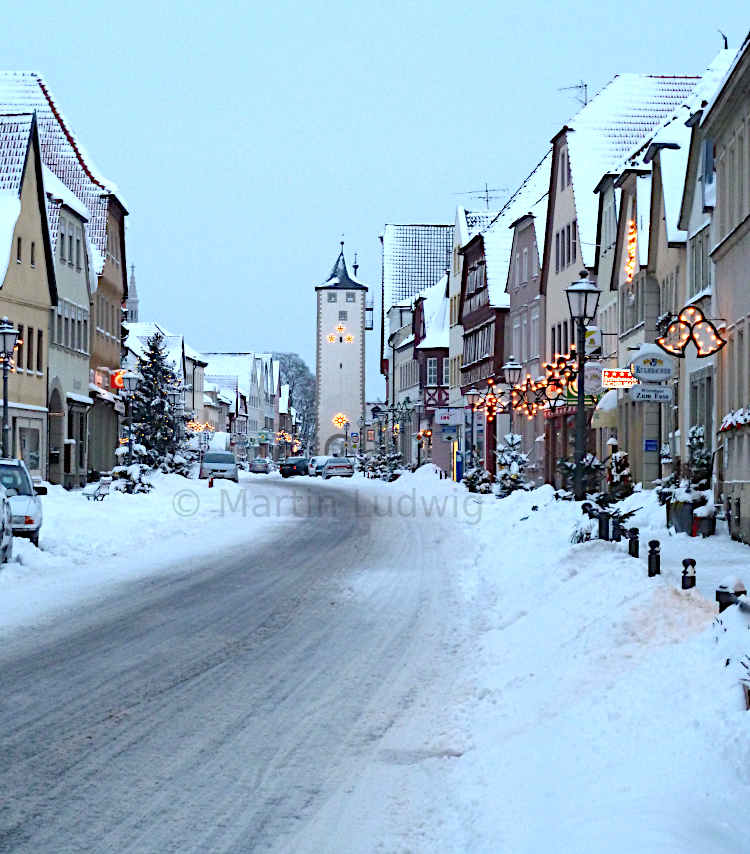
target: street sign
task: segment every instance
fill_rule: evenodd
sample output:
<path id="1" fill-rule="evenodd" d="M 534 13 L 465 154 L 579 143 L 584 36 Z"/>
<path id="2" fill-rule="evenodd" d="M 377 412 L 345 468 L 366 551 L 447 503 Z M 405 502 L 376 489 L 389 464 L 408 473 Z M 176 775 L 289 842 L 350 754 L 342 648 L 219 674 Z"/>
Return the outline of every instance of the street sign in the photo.
<path id="1" fill-rule="evenodd" d="M 631 399 L 635 402 L 646 402 L 671 403 L 673 396 L 673 392 L 671 387 L 639 384 L 631 388 L 629 392 Z"/>
<path id="2" fill-rule="evenodd" d="M 654 452 L 658 451 L 658 439 L 644 439 L 643 443 L 644 445 L 644 452 Z"/>
<path id="3" fill-rule="evenodd" d="M 352 432 L 351 431 L 350 436 L 353 440 L 358 439 L 359 435 L 359 433 L 357 432 Z"/>
<path id="4" fill-rule="evenodd" d="M 590 361 L 585 363 L 584 370 L 584 390 L 587 395 L 596 395 L 602 390 L 602 371 L 601 362 L 597 361 Z"/>
<path id="5" fill-rule="evenodd" d="M 606 369 L 602 370 L 602 386 L 609 389 L 614 388 L 629 388 L 637 384 L 638 380 L 634 377 L 630 370 L 625 368 L 620 368 L 616 369 Z"/>

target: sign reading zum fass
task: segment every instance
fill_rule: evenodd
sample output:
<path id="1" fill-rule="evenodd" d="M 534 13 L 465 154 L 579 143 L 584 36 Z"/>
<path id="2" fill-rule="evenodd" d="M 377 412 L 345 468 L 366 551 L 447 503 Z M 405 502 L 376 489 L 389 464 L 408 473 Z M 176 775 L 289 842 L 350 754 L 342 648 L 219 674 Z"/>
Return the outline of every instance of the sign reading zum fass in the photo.
<path id="1" fill-rule="evenodd" d="M 638 380 L 634 377 L 630 370 L 626 368 L 620 368 L 616 369 L 602 369 L 602 387 L 607 389 L 616 388 L 629 388 L 637 384 Z"/>
<path id="2" fill-rule="evenodd" d="M 642 352 L 635 356 L 631 362 L 630 369 L 634 377 L 641 382 L 660 382 L 668 380 L 673 376 L 674 369 L 673 360 L 665 354 L 659 354 L 657 349 L 656 353 L 649 348 L 647 352 Z"/>
<path id="3" fill-rule="evenodd" d="M 643 385 L 639 384 L 631 388 L 629 392 L 631 399 L 636 402 L 647 402 L 668 403 L 672 401 L 673 396 L 673 392 L 672 388 L 667 386 Z"/>

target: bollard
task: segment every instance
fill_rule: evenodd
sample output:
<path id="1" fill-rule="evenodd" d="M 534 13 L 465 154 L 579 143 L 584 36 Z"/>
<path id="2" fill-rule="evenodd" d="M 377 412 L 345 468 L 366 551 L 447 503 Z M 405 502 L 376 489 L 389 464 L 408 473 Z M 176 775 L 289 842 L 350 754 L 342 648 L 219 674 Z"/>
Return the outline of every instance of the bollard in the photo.
<path id="1" fill-rule="evenodd" d="M 619 516 L 615 516 L 612 521 L 612 541 L 620 543 L 621 539 L 623 530 L 620 520 Z"/>
<path id="2" fill-rule="evenodd" d="M 696 561 L 691 558 L 685 558 L 682 562 L 683 566 L 682 579 L 682 589 L 685 590 L 694 588 L 696 584 L 696 570 L 695 572 Z"/>
<path id="3" fill-rule="evenodd" d="M 599 513 L 598 522 L 598 536 L 600 540 L 610 541 L 610 521 L 611 515 L 607 510 L 603 510 Z"/>
<path id="4" fill-rule="evenodd" d="M 746 588 L 743 582 L 739 579 L 733 576 L 728 576 L 719 585 L 716 590 L 716 594 L 715 598 L 719 605 L 719 613 L 721 613 L 731 605 L 737 603 L 738 596 L 746 594 Z"/>
<path id="5" fill-rule="evenodd" d="M 212 488 L 214 484 L 214 480 L 213 476 L 210 476 L 208 482 L 208 488 Z"/>
<path id="6" fill-rule="evenodd" d="M 593 505 L 589 502 L 583 502 L 581 506 L 581 508 L 582 514 L 586 515 L 590 515 L 590 511 Z"/>
<path id="7" fill-rule="evenodd" d="M 651 540 L 648 544 L 649 548 L 648 557 L 648 577 L 653 577 L 660 574 L 660 541 L 656 540 Z"/>
<path id="8" fill-rule="evenodd" d="M 629 539 L 628 548 L 628 552 L 631 557 L 638 558 L 639 556 L 639 530 L 637 527 L 633 527 L 628 530 L 627 535 Z"/>

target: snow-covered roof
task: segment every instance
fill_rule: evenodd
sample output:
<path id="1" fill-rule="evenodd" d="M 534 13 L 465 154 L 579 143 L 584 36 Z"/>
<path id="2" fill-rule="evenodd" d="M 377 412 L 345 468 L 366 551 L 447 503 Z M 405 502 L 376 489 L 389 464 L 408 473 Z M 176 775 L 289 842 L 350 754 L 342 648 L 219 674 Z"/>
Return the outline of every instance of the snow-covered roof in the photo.
<path id="1" fill-rule="evenodd" d="M 287 414 L 289 409 L 289 394 L 290 388 L 289 384 L 284 384 L 280 387 L 279 410 L 279 414 Z"/>
<path id="2" fill-rule="evenodd" d="M 667 238 L 672 243 L 685 242 L 687 234 L 678 228 L 690 146 L 691 130 L 686 124 L 692 114 L 700 108 L 702 103 L 713 96 L 736 55 L 734 50 L 721 50 L 710 64 L 693 90 L 667 121 L 661 125 L 642 149 L 644 162 L 649 163 L 657 149 L 662 149 L 660 160 Z"/>
<path id="3" fill-rule="evenodd" d="M 536 223 L 537 235 L 546 229 L 546 201 L 549 190 L 551 159 L 550 149 L 517 189 L 490 225 L 482 234 L 484 246 L 488 290 L 490 305 L 506 309 L 510 304 L 506 290 L 513 240 L 512 224 L 525 215 L 531 213 L 536 217 L 541 212 L 544 217 L 544 222 Z"/>
<path id="4" fill-rule="evenodd" d="M 722 92 L 725 85 L 733 74 L 745 55 L 750 51 L 750 33 L 749 31 L 742 45 L 734 54 L 732 59 L 721 78 L 717 81 L 713 91 L 710 96 L 706 96 L 706 106 L 701 117 L 701 124 L 705 122 Z"/>
<path id="5" fill-rule="evenodd" d="M 386 312 L 396 303 L 404 299 L 413 299 L 419 292 L 432 285 L 450 268 L 453 250 L 454 225 L 436 224 L 386 224 L 383 236 L 383 308 Z"/>
<path id="6" fill-rule="evenodd" d="M 417 346 L 417 349 L 448 348 L 450 335 L 449 300 L 446 296 L 448 278 L 445 274 L 436 284 L 420 293 L 420 297 L 424 299 L 423 312 L 425 327 L 425 336 Z"/>
<path id="7" fill-rule="evenodd" d="M 182 376 L 183 367 L 182 363 L 183 351 L 183 343 L 182 336 L 170 334 L 156 322 L 128 322 L 124 324 L 129 333 L 126 342 L 126 347 L 140 359 L 145 358 L 148 340 L 158 333 L 163 339 L 163 344 L 167 361 L 171 363 L 178 375 Z"/>
<path id="8" fill-rule="evenodd" d="M 83 219 L 88 221 L 91 216 L 88 209 L 77 197 L 73 192 L 69 190 L 51 170 L 46 165 L 42 164 L 43 179 L 45 192 L 52 200 L 57 201 L 68 207 Z"/>
<path id="9" fill-rule="evenodd" d="M 0 286 L 5 275 L 11 256 L 13 236 L 17 220 L 21 210 L 20 197 L 24 166 L 32 126 L 33 118 L 31 114 L 10 115 L 0 115 Z"/>
<path id="10" fill-rule="evenodd" d="M 256 354 L 250 352 L 242 353 L 205 353 L 204 357 L 208 360 L 204 372 L 206 379 L 217 384 L 221 389 L 239 389 L 245 396 L 249 393 Z"/>
<path id="11" fill-rule="evenodd" d="M 663 124 L 688 97 L 699 81 L 699 76 L 669 76 L 628 73 L 617 76 L 589 101 L 565 127 L 572 181 L 577 203 L 576 208 L 582 260 L 587 267 L 593 267 L 596 240 L 597 208 L 591 201 L 591 195 L 603 175 L 621 164 L 646 141 L 656 128 Z"/>
<path id="12" fill-rule="evenodd" d="M 80 142 L 72 132 L 42 76 L 34 72 L 0 71 L 0 112 L 36 112 L 43 161 L 65 186 L 69 188 L 90 212 L 90 237 L 94 248 L 93 265 L 97 275 L 101 273 L 106 255 L 106 227 L 108 200 L 110 196 L 116 197 L 122 205 L 126 205 L 116 186 L 101 175 Z"/>

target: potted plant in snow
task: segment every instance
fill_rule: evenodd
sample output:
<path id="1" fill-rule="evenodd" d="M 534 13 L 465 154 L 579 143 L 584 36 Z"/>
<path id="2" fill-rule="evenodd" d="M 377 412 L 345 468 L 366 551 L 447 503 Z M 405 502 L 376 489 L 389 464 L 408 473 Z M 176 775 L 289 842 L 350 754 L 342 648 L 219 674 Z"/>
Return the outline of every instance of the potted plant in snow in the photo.
<path id="1" fill-rule="evenodd" d="M 667 478 L 660 490 L 660 497 L 666 499 L 667 524 L 678 532 L 683 532 L 693 536 L 708 536 L 715 533 L 716 511 L 710 486 L 713 460 L 711 451 L 705 448 L 705 435 L 703 426 L 693 426 L 688 432 L 688 447 L 689 457 L 687 477 L 675 482 L 678 478 Z M 665 483 L 669 480 L 673 480 L 670 486 Z"/>

